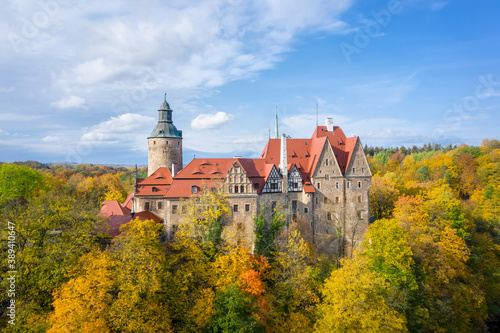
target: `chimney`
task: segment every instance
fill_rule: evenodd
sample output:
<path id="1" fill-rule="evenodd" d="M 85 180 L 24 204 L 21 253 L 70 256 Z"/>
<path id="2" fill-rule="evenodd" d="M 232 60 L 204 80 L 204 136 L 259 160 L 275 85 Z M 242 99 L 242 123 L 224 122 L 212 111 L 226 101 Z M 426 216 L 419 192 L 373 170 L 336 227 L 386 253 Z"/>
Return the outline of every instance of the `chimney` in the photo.
<path id="1" fill-rule="evenodd" d="M 326 118 L 325 123 L 326 128 L 327 126 L 327 131 L 329 132 L 333 132 L 333 118 Z"/>
<path id="2" fill-rule="evenodd" d="M 281 134 L 281 144 L 280 165 L 280 171 L 283 177 L 282 180 L 282 193 L 288 193 L 288 180 L 287 159 L 287 150 L 286 141 L 287 139 L 285 134 Z"/>
<path id="3" fill-rule="evenodd" d="M 280 170 L 283 176 L 287 174 L 287 153 L 286 140 L 286 136 L 287 135 L 283 134 L 281 136 L 281 144 L 280 163 Z"/>
<path id="4" fill-rule="evenodd" d="M 173 178 L 175 175 L 175 163 L 172 163 L 171 172 Z"/>

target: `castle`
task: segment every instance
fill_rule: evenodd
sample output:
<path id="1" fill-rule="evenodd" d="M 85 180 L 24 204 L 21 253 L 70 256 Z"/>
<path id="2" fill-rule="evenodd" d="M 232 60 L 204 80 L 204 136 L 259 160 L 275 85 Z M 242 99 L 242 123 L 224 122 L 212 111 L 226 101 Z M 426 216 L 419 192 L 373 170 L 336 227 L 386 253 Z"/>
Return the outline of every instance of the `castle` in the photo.
<path id="1" fill-rule="evenodd" d="M 347 138 L 341 129 L 333 124 L 332 118 L 326 118 L 326 126 L 317 126 L 310 139 L 295 139 L 278 135 L 277 118 L 275 138 L 269 139 L 259 158 L 195 158 L 184 167 L 182 161 L 182 132 L 173 125 L 172 110 L 165 98 L 159 110 L 159 120 L 148 139 L 148 177 L 137 181 L 133 204 L 133 212 L 148 211 L 163 220 L 166 238 L 172 239 L 182 219 L 183 206 L 186 199 L 203 191 L 205 187 L 221 189 L 227 197 L 231 208 L 232 220 L 245 231 L 249 239 L 253 240 L 254 218 L 264 208 L 269 216 L 277 206 L 284 213 L 288 223 L 299 217 L 310 223 L 310 234 L 332 234 L 336 232 L 334 224 L 340 222 L 344 224 L 354 246 L 367 228 L 369 221 L 369 192 L 372 175 L 359 137 Z"/>

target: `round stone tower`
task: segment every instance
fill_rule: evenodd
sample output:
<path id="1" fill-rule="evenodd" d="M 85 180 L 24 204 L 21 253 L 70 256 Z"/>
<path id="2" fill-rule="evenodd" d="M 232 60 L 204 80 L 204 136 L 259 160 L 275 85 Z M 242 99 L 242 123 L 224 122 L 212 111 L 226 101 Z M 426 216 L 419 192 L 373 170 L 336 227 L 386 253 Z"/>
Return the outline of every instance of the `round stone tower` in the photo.
<path id="1" fill-rule="evenodd" d="M 158 111 L 159 113 L 159 119 L 157 124 L 148 138 L 148 176 L 161 167 L 165 167 L 169 168 L 173 176 L 183 168 L 182 157 L 182 131 L 177 130 L 172 121 L 172 110 L 166 100 L 166 93 L 165 95 L 165 99 Z"/>

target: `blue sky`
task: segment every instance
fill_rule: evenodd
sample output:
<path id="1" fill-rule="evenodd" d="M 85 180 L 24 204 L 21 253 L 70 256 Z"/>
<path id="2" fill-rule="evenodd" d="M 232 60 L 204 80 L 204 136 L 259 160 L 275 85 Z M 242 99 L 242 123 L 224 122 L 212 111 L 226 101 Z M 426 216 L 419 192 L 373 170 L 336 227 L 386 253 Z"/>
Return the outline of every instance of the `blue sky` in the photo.
<path id="1" fill-rule="evenodd" d="M 409 146 L 427 143 L 479 145 L 484 138 L 499 138 L 500 111 L 500 2 L 492 0 L 401 0 L 379 1 L 330 0 L 290 1 L 281 0 L 145 1 L 111 0 L 107 1 L 31 0 L 8 0 L 0 16 L 0 161 L 38 160 L 44 162 L 147 164 L 147 137 L 157 121 L 157 112 L 166 91 L 177 129 L 183 130 L 185 164 L 195 156 L 258 156 L 274 127 L 274 112 L 277 104 L 281 131 L 292 137 L 310 137 L 316 124 L 316 103 L 319 111 L 319 124 L 327 117 L 332 117 L 348 136 L 359 135 L 363 144 L 374 146 Z"/>

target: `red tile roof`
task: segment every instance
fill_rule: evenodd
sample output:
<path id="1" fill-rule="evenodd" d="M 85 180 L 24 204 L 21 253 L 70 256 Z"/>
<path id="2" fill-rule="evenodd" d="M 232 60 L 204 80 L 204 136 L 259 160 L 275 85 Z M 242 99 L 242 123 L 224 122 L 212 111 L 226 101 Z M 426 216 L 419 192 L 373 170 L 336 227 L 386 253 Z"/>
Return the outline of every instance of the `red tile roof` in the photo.
<path id="1" fill-rule="evenodd" d="M 110 236 L 115 237 L 121 234 L 119 230 L 121 226 L 131 221 L 136 218 L 138 218 L 143 221 L 148 220 L 152 220 L 157 223 L 162 223 L 162 220 L 152 213 L 148 211 L 142 211 L 138 213 L 135 213 L 133 219 L 131 214 L 119 216 L 115 215 L 109 218 L 108 219 L 109 228 L 107 231 Z"/>
<path id="2" fill-rule="evenodd" d="M 194 159 L 179 172 L 173 179 L 168 168 L 160 168 L 149 177 L 139 182 L 137 196 L 149 195 L 154 196 L 162 196 L 169 198 L 188 197 L 192 195 L 192 186 L 198 187 L 198 194 L 203 187 L 219 187 L 226 177 L 227 173 L 236 162 L 240 164 L 253 184 L 258 184 L 258 193 L 260 194 L 273 166 L 279 167 L 281 146 L 281 139 L 269 139 L 260 157 L 256 159 L 242 158 L 228 158 Z M 348 138 L 338 126 L 332 132 L 328 132 L 326 126 L 318 126 L 310 139 L 287 139 L 287 167 L 290 171 L 294 164 L 298 167 L 304 182 L 304 190 L 308 193 L 314 192 L 314 188 L 310 184 L 310 178 L 315 170 L 325 144 L 329 143 L 333 149 L 342 172 L 345 173 L 358 137 Z"/>
<path id="3" fill-rule="evenodd" d="M 152 174 L 148 178 L 142 179 L 137 181 L 137 192 L 134 196 L 164 196 L 168 188 L 172 183 L 172 176 L 170 170 L 167 168 L 159 168 Z"/>
<path id="4" fill-rule="evenodd" d="M 130 210 L 121 206 L 116 200 L 111 200 L 113 201 L 104 201 L 101 208 L 100 214 L 103 216 L 109 217 L 115 215 L 120 215 L 118 216 L 125 215 L 131 212 L 130 211 Z"/>
<path id="5" fill-rule="evenodd" d="M 134 192 L 131 192 L 126 199 L 121 205 L 123 208 L 127 208 L 130 212 L 132 209 L 133 202 Z"/>

